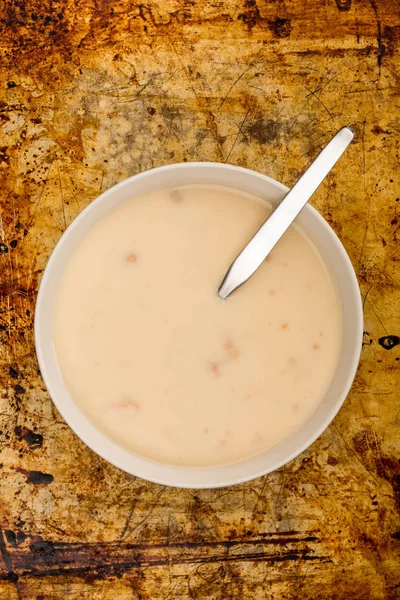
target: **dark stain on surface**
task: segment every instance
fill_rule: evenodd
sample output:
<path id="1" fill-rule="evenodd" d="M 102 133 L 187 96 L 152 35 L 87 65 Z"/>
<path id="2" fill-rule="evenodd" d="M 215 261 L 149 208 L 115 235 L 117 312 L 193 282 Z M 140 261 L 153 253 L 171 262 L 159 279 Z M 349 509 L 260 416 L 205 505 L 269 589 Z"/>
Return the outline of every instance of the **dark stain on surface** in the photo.
<path id="1" fill-rule="evenodd" d="M 382 27 L 380 18 L 376 2 L 376 0 L 369 0 L 374 13 L 377 27 L 377 32 L 376 37 L 378 45 L 377 60 L 379 69 L 381 68 L 383 56 L 386 54 L 385 45 L 383 44 L 382 31 Z"/>
<path id="2" fill-rule="evenodd" d="M 400 37 L 400 26 L 396 26 L 392 27 L 386 24 L 383 30 L 376 0 L 369 0 L 375 16 L 377 29 L 376 40 L 377 38 L 378 48 L 377 57 L 378 67 L 381 68 L 383 59 L 385 57 L 389 57 L 393 56 L 397 44 L 398 44 Z"/>
<path id="3" fill-rule="evenodd" d="M 33 553 L 38 554 L 41 556 L 45 556 L 46 557 L 54 555 L 55 551 L 53 543 L 49 541 L 39 540 L 40 541 L 35 541 L 30 544 L 30 548 Z"/>
<path id="4" fill-rule="evenodd" d="M 17 547 L 17 540 L 15 532 L 11 530 L 4 530 L 4 534 L 8 543 L 13 547 Z"/>
<path id="5" fill-rule="evenodd" d="M 27 537 L 23 531 L 19 530 L 18 530 L 16 535 L 17 543 L 20 544 L 24 542 L 26 538 Z"/>
<path id="6" fill-rule="evenodd" d="M 384 134 L 389 135 L 393 134 L 391 133 L 393 132 L 386 129 L 381 128 L 379 125 L 376 125 L 371 128 L 371 132 L 376 135 Z"/>
<path id="7" fill-rule="evenodd" d="M 50 55 L 58 48 L 64 56 L 69 56 L 71 49 L 69 23 L 64 20 L 64 9 L 59 5 L 57 11 L 51 1 L 36 2 L 31 0 L 21 1 L 8 3 L 7 8 L 0 16 L 0 31 L 5 44 L 29 56 Z M 17 88 L 17 82 L 9 81 L 7 85 L 8 89 Z"/>
<path id="8" fill-rule="evenodd" d="M 24 441 L 33 449 L 40 448 L 43 443 L 43 436 L 28 429 L 25 427 L 15 426 L 15 432 L 18 438 Z"/>
<path id="9" fill-rule="evenodd" d="M 2 530 L 0 528 L 0 555 L 3 560 L 4 565 L 6 569 L 6 573 L 2 574 L 2 578 L 11 582 L 16 583 L 19 579 L 18 575 L 14 572 L 10 555 L 5 542 L 5 538 Z M 18 600 L 20 597 L 19 590 L 17 589 L 17 594 Z"/>
<path id="10" fill-rule="evenodd" d="M 400 343 L 400 339 L 399 336 L 395 335 L 387 335 L 389 336 L 384 336 L 378 339 L 378 344 L 386 350 L 390 350 L 396 346 Z"/>
<path id="11" fill-rule="evenodd" d="M 351 8 L 352 4 L 352 0 L 335 0 L 337 7 L 340 12 L 348 12 Z"/>
<path id="12" fill-rule="evenodd" d="M 277 138 L 279 131 L 279 123 L 271 119 L 260 117 L 254 120 L 246 129 L 245 127 L 245 133 L 249 135 L 253 139 L 259 143 L 264 144 L 273 142 Z"/>
<path id="13" fill-rule="evenodd" d="M 53 482 L 54 478 L 53 475 L 41 472 L 42 471 L 29 471 L 21 468 L 17 468 L 16 471 L 22 474 L 26 477 L 27 482 L 31 483 L 35 485 L 39 485 L 41 484 L 48 485 Z"/>
<path id="14" fill-rule="evenodd" d="M 370 471 L 374 471 L 378 477 L 389 483 L 392 488 L 394 500 L 398 509 L 400 510 L 400 464 L 395 458 L 387 455 L 382 452 L 381 441 L 379 437 L 372 431 L 365 430 L 356 434 L 353 439 L 353 443 L 356 450 L 360 455 L 363 462 Z"/>
<path id="15" fill-rule="evenodd" d="M 291 30 L 292 32 L 292 27 L 291 20 L 287 18 L 278 18 L 273 21 L 269 23 L 270 30 L 278 37 L 283 38 L 290 36 Z"/>
<path id="16" fill-rule="evenodd" d="M 391 57 L 394 53 L 397 46 L 400 40 L 400 26 L 398 25 L 393 27 L 385 24 L 381 38 L 381 48 L 382 56 L 387 56 Z"/>
<path id="17" fill-rule="evenodd" d="M 9 373 L 10 377 L 14 379 L 18 379 L 19 378 L 19 374 L 18 373 L 13 367 L 9 367 Z"/>
<path id="18" fill-rule="evenodd" d="M 242 21 L 246 24 L 250 32 L 257 24 L 265 20 L 261 16 L 257 5 L 256 0 L 244 0 L 244 10 L 238 15 L 238 19 Z"/>
<path id="19" fill-rule="evenodd" d="M 244 540 L 197 542 L 170 542 L 147 544 L 119 543 L 69 543 L 44 540 L 39 536 L 35 536 L 28 549 L 17 547 L 13 552 L 13 564 L 15 572 L 28 576 L 38 577 L 64 575 L 74 575 L 93 582 L 97 579 L 103 579 L 111 576 L 120 577 L 128 571 L 149 567 L 168 566 L 171 562 L 175 565 L 188 565 L 234 563 L 238 561 L 274 563 L 281 563 L 287 561 L 316 561 L 320 563 L 330 562 L 330 557 L 317 554 L 308 544 L 319 541 L 315 535 L 304 535 L 298 532 L 282 532 L 282 534 L 267 534 Z M 279 539 L 278 548 L 273 548 Z"/>
<path id="20" fill-rule="evenodd" d="M 164 103 L 161 107 L 161 111 L 160 109 L 161 114 L 165 120 L 169 122 L 170 124 L 177 119 L 179 119 L 181 115 L 180 111 L 175 107 L 171 107 Z"/>
<path id="21" fill-rule="evenodd" d="M 8 253 L 9 250 L 7 245 L 5 243 L 1 242 L 0 243 L 0 254 L 4 254 Z"/>
<path id="22" fill-rule="evenodd" d="M 391 486 L 393 490 L 394 499 L 396 503 L 398 510 L 400 510 L 400 464 L 394 458 L 382 455 L 377 458 L 377 472 L 378 476 L 387 481 Z"/>

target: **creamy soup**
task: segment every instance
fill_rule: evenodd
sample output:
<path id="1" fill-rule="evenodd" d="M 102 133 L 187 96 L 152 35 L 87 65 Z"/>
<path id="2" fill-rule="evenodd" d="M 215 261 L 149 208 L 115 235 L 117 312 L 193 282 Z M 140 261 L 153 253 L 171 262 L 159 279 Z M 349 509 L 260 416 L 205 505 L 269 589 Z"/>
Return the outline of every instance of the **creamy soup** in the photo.
<path id="1" fill-rule="evenodd" d="M 152 191 L 122 203 L 103 217 L 82 239 L 68 262 L 57 293 L 54 326 L 56 352 L 63 377 L 72 398 L 95 426 L 119 445 L 142 457 L 175 465 L 196 466 L 221 465 L 241 461 L 267 449 L 291 435 L 311 416 L 327 391 L 337 365 L 341 341 L 341 313 L 335 289 L 326 266 L 312 243 L 297 226 L 292 226 L 252 278 L 226 300 L 221 300 L 216 293 L 227 268 L 267 216 L 270 209 L 256 198 L 226 187 L 197 185 Z"/>

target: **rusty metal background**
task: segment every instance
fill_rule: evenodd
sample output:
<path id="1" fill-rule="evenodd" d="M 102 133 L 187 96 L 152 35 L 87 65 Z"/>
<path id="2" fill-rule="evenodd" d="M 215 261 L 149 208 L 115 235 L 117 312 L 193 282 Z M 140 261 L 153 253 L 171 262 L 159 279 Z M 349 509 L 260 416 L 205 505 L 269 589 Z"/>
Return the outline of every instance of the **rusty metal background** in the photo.
<path id="1" fill-rule="evenodd" d="M 0 137 L 0 357 L 1 490 L 0 495 L 0 599 L 126 600 L 131 599 L 400 599 L 400 518 L 399 289 L 400 7 L 397 0 L 143 0 L 3 0 L 0 6 Z M 365 341 L 360 368 L 351 393 L 333 424 L 309 450 L 281 470 L 250 483 L 215 491 L 188 491 L 162 488 L 125 475 L 93 454 L 71 432 L 52 405 L 38 371 L 33 342 L 33 314 L 38 282 L 52 248 L 72 219 L 102 191 L 133 173 L 170 162 L 198 160 L 225 161 L 253 168 L 291 185 L 323 144 L 341 124 L 353 124 L 357 137 L 345 156 L 313 201 L 342 239 L 357 270 L 365 307 Z"/>

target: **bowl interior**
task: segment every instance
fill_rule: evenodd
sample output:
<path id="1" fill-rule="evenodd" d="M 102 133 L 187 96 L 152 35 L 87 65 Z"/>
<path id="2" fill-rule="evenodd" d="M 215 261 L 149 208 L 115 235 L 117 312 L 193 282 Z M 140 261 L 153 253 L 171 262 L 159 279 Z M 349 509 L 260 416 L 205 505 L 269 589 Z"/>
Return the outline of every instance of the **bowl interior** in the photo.
<path id="1" fill-rule="evenodd" d="M 199 468 L 175 467 L 149 461 L 136 456 L 120 447 L 96 429 L 76 405 L 65 387 L 57 361 L 53 339 L 53 315 L 56 291 L 66 264 L 75 246 L 95 222 L 118 203 L 156 187 L 181 184 L 200 183 L 226 185 L 255 195 L 275 205 L 281 200 L 287 191 L 286 187 L 272 179 L 247 169 L 216 163 L 186 163 L 157 168 L 132 177 L 113 187 L 90 204 L 75 220 L 60 239 L 48 263 L 40 285 L 35 314 L 35 339 L 38 358 L 42 375 L 53 401 L 68 424 L 91 449 L 116 466 L 132 474 L 154 482 L 174 486 L 195 488 L 224 486 L 249 480 L 272 471 L 291 460 L 311 444 L 331 422 L 343 403 L 352 383 L 358 364 L 362 340 L 362 311 L 360 294 L 356 277 L 350 261 L 341 243 L 331 228 L 315 209 L 307 205 L 296 221 L 310 237 L 324 258 L 336 282 L 342 308 L 343 333 L 341 352 L 337 369 L 327 393 L 315 412 L 307 422 L 291 436 L 270 449 L 246 461 L 225 467 Z"/>

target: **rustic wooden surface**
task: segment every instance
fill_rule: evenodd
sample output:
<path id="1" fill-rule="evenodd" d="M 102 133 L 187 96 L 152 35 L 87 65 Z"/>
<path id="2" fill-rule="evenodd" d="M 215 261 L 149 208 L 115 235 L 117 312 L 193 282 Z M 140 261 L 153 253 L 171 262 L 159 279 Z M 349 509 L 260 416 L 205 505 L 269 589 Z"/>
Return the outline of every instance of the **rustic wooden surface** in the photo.
<path id="1" fill-rule="evenodd" d="M 399 262 L 400 6 L 398 0 L 212 0 L 142 0 L 3 0 L 0 6 L 1 103 L 0 185 L 0 376 L 1 482 L 0 505 L 0 599 L 126 600 L 131 599 L 400 599 L 400 450 L 399 359 L 400 355 Z M 336 420 L 309 450 L 279 471 L 250 483 L 214 491 L 188 491 L 163 488 L 129 476 L 94 455 L 68 428 L 51 403 L 38 370 L 33 341 L 33 315 L 38 282 L 52 248 L 72 219 L 99 193 L 128 176 L 151 167 L 178 161 L 208 160 L 223 161 L 254 168 L 290 186 L 331 134 L 343 123 L 355 126 L 355 141 L 313 201 L 340 236 L 356 267 L 365 304 L 365 341 L 360 368 L 353 389 Z"/>

